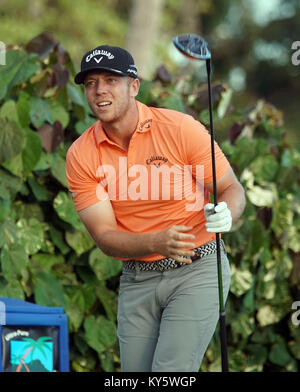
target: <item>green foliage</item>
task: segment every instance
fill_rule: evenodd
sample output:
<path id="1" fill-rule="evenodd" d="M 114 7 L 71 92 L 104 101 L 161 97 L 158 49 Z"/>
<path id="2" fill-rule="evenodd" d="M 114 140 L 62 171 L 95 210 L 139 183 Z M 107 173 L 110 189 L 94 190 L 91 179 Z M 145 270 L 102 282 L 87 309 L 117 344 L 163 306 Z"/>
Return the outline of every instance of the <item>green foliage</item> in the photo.
<path id="1" fill-rule="evenodd" d="M 85 101 L 82 88 L 73 84 L 74 68 L 69 56 L 59 44 L 53 41 L 50 49 L 40 57 L 21 48 L 9 51 L 7 65 L 0 67 L 0 166 L 0 296 L 20 298 L 43 305 L 64 307 L 69 320 L 71 366 L 73 371 L 120 371 L 120 361 L 116 332 L 118 281 L 122 263 L 103 254 L 94 244 L 78 217 L 68 191 L 65 176 L 65 156 L 70 144 L 96 120 Z M 265 101 L 259 101 L 249 110 L 235 110 L 230 104 L 231 91 L 224 85 L 214 85 L 213 90 L 215 129 L 217 138 L 245 189 L 247 200 L 245 212 L 229 234 L 224 235 L 231 264 L 232 280 L 227 306 L 228 342 L 230 369 L 234 371 L 297 371 L 299 366 L 300 330 L 290 322 L 292 303 L 298 299 L 300 281 L 297 266 L 300 250 L 300 154 L 285 142 L 281 113 Z M 196 84 L 191 78 L 167 78 L 165 69 L 152 81 L 143 81 L 138 98 L 145 103 L 184 111 L 206 123 L 208 119 L 206 86 Z M 220 371 L 220 341 L 216 332 L 205 356 L 201 371 Z M 40 36 L 36 41 L 43 50 L 43 40 Z"/>

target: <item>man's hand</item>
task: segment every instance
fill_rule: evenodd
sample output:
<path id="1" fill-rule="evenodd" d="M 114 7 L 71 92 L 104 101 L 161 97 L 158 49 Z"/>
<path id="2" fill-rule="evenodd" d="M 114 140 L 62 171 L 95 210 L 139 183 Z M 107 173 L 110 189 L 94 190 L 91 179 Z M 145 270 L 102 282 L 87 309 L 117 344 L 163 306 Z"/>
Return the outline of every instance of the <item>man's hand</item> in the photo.
<path id="1" fill-rule="evenodd" d="M 186 232 L 191 231 L 193 227 L 182 225 L 180 226 L 174 225 L 169 228 L 161 232 L 156 233 L 154 243 L 153 245 L 155 253 L 158 253 L 171 258 L 179 262 L 192 263 L 190 257 L 194 255 L 194 251 L 190 249 L 195 248 L 195 244 L 187 241 L 192 240 L 196 237 L 192 234 L 186 234 Z M 182 256 L 187 256 L 187 258 Z"/>
<path id="2" fill-rule="evenodd" d="M 218 233 L 227 232 L 231 229 L 232 223 L 232 217 L 231 212 L 227 206 L 227 203 L 223 201 L 223 202 L 218 203 L 216 207 L 211 203 L 206 204 L 204 207 L 204 212 L 207 223 L 205 224 L 207 232 Z"/>

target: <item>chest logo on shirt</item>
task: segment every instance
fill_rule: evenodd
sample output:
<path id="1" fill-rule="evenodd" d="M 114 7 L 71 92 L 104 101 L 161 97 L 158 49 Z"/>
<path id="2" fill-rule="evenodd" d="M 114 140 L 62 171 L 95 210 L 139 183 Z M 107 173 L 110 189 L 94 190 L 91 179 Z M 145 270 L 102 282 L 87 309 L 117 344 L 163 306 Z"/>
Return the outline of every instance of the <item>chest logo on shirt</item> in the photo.
<path id="1" fill-rule="evenodd" d="M 150 128 L 152 123 L 152 119 L 148 119 L 144 121 L 140 124 L 139 129 L 141 132 L 144 129 L 148 129 Z"/>
<path id="2" fill-rule="evenodd" d="M 152 155 L 151 157 L 146 160 L 146 164 L 149 165 L 153 164 L 155 166 L 158 168 L 159 168 L 161 164 L 168 162 L 168 158 L 161 156 L 156 156 Z"/>

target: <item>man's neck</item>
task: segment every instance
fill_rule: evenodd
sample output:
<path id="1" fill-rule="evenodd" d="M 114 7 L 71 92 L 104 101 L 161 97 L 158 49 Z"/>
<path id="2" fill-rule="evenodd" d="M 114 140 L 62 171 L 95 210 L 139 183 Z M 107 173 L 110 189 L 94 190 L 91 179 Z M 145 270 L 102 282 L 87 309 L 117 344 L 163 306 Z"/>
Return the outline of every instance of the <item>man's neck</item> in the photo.
<path id="1" fill-rule="evenodd" d="M 121 118 L 118 122 L 112 123 L 102 123 L 103 128 L 105 131 L 109 139 L 113 141 L 122 147 L 127 150 L 132 136 L 136 129 L 139 117 L 138 110 L 136 102 L 135 102 L 128 111 L 125 116 Z"/>

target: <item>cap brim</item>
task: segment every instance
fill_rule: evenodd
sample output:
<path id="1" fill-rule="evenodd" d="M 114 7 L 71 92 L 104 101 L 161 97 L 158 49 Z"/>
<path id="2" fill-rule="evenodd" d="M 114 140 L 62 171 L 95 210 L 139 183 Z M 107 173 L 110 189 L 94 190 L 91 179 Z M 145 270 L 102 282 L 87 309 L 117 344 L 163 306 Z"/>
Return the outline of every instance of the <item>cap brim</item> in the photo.
<path id="1" fill-rule="evenodd" d="M 118 70 L 107 67 L 96 67 L 78 73 L 75 77 L 74 80 L 76 84 L 83 84 L 85 78 L 89 73 L 97 71 L 102 70 L 110 71 L 118 75 L 123 76 L 132 76 L 127 74 L 126 74 Z"/>

